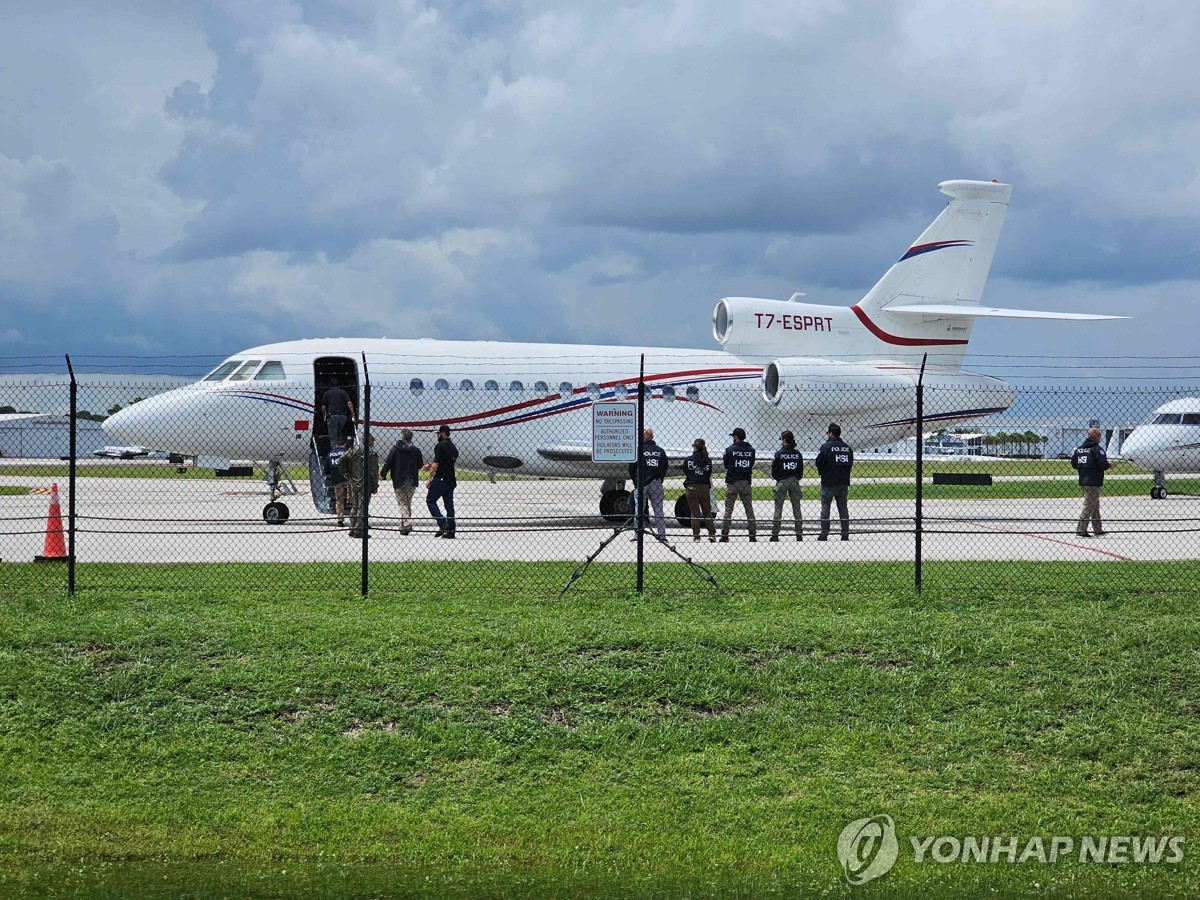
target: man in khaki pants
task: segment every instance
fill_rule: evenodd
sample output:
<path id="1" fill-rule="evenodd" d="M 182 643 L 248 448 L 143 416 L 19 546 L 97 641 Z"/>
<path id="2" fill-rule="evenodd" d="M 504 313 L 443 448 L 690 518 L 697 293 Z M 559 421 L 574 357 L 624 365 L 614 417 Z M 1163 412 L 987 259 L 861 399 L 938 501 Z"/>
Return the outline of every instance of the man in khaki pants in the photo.
<path id="1" fill-rule="evenodd" d="M 1084 500 L 1083 509 L 1078 521 L 1076 535 L 1080 537 L 1100 536 L 1106 533 L 1103 528 L 1100 511 L 1100 495 L 1104 480 L 1104 474 L 1111 466 L 1104 449 L 1100 445 L 1101 432 L 1096 426 L 1088 429 L 1086 440 L 1073 452 L 1071 461 L 1072 465 L 1079 473 L 1078 477 Z M 1092 535 L 1087 532 L 1089 520 L 1092 525 Z"/>
<path id="2" fill-rule="evenodd" d="M 412 443 L 413 431 L 404 428 L 401 432 L 400 441 L 394 446 L 384 463 L 380 478 L 386 480 L 390 475 L 399 510 L 400 532 L 403 536 L 412 532 L 411 514 L 411 501 L 419 481 L 419 473 L 424 463 L 423 456 L 419 448 Z"/>
<path id="3" fill-rule="evenodd" d="M 736 500 L 741 499 L 747 519 L 750 542 L 756 542 L 756 523 L 752 503 L 751 477 L 755 458 L 755 449 L 745 440 L 746 434 L 742 428 L 738 427 L 732 430 L 731 435 L 733 442 L 725 451 L 723 460 L 726 471 L 726 497 L 720 542 L 728 542 L 733 510 Z"/>

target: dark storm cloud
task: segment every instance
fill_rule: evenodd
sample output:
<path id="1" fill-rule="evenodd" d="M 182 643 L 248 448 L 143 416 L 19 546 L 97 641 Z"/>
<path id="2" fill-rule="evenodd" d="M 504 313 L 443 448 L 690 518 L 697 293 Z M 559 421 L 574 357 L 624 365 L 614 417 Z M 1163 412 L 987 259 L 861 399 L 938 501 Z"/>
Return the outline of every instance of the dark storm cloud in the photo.
<path id="1" fill-rule="evenodd" d="M 1134 306 L 1155 315 L 1134 337 L 1155 353 L 1195 330 L 1196 312 L 1177 300 L 1196 286 L 1200 178 L 1193 151 L 1200 129 L 1191 38 L 1200 28 L 1200 12 L 1173 8 L 1168 29 L 1151 9 L 1101 1 L 1070 4 L 921 2 L 650 2 L 639 4 L 289 0 L 193 4 L 117 0 L 104 6 L 50 4 L 13 10 L 0 42 L 0 356 L 26 343 L 227 350 L 259 341 L 328 333 L 708 345 L 712 301 L 724 295 L 786 296 L 803 290 L 812 302 L 853 303 L 903 252 L 946 202 L 935 186 L 946 178 L 996 178 L 1016 185 L 987 303 L 1116 312 Z M 1023 345 L 1052 347 L 1059 333 L 1035 328 Z M 1008 331 L 980 327 L 981 347 Z"/>

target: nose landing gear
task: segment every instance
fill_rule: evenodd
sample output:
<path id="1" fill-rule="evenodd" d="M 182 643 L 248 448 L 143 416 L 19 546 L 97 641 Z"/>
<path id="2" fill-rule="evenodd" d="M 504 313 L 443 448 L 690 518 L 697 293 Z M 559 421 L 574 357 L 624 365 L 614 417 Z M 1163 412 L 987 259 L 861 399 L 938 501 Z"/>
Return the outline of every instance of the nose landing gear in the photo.
<path id="1" fill-rule="evenodd" d="M 278 501 L 273 501 L 265 505 L 262 513 L 264 521 L 269 524 L 283 524 L 288 520 L 290 513 L 287 505 Z"/>

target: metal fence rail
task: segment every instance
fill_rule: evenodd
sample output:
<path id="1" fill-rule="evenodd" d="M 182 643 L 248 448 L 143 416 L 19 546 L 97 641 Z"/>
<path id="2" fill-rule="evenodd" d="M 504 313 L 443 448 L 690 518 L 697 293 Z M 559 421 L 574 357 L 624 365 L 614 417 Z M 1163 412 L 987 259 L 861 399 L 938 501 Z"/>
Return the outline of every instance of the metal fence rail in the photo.
<path id="1" fill-rule="evenodd" d="M 537 573 L 548 594 L 557 593 L 586 560 L 596 559 L 586 576 L 623 591 L 635 587 L 639 545 L 628 517 L 632 480 L 625 471 L 588 476 L 591 404 L 614 399 L 588 384 L 513 386 L 503 378 L 402 386 L 365 375 L 353 440 L 374 440 L 380 467 L 406 429 L 426 462 L 432 458 L 438 423 L 447 422 L 461 456 L 456 501 L 456 541 L 439 539 L 420 483 L 412 500 L 411 532 L 404 526 L 392 482 L 382 481 L 366 509 L 369 527 L 363 539 L 338 526 L 327 476 L 329 449 L 326 425 L 313 389 L 248 382 L 234 419 L 212 417 L 200 402 L 159 426 L 165 441 L 138 449 L 108 435 L 109 450 L 96 446 L 93 423 L 181 387 L 177 379 L 89 381 L 84 397 L 72 377 L 6 384 L 0 404 L 14 407 L 0 434 L 0 584 L 42 552 L 53 528 L 50 488 L 57 487 L 67 565 L 59 570 L 69 588 L 86 587 L 96 571 L 130 586 L 241 588 L 279 566 L 310 565 L 318 578 L 371 586 L 402 584 L 407 565 L 433 563 L 476 571 L 488 591 L 505 589 L 497 574 L 513 566 Z M 1124 564 L 1118 576 L 1130 589 L 1172 591 L 1171 566 L 1142 565 L 1200 560 L 1200 470 L 1166 475 L 1166 498 L 1152 497 L 1153 475 L 1122 457 L 1131 430 L 1168 401 L 1200 395 L 1198 386 L 1127 388 L 1022 387 L 1008 412 L 984 418 L 921 415 L 918 407 L 969 410 L 971 398 L 890 386 L 809 396 L 802 414 L 763 402 L 757 383 L 742 388 L 647 389 L 642 414 L 671 461 L 664 485 L 667 546 L 656 542 L 652 514 L 641 547 L 646 585 L 662 590 L 700 590 L 696 565 L 725 585 L 842 589 L 845 563 L 908 571 L 907 583 L 947 591 L 977 591 L 981 583 L 1018 590 L 1029 569 L 1012 563 Z M 799 541 L 789 502 L 782 502 L 777 542 L 771 461 L 784 430 L 812 436 L 832 421 L 854 436 L 855 463 L 849 492 L 849 541 L 841 542 L 835 510 L 829 540 L 821 543 L 815 441 L 805 438 Z M 729 511 L 728 542 L 709 543 L 706 527 L 694 541 L 679 465 L 696 437 L 705 439 L 714 463 L 712 499 L 717 536 L 722 534 L 727 502 L 722 456 L 729 442 L 729 410 L 754 409 L 742 425 L 758 459 L 751 478 L 753 523 L 738 504 Z M 1094 422 L 1113 461 L 1102 492 L 1103 536 L 1077 537 L 1082 495 L 1068 456 Z M 225 460 L 190 455 L 215 428 L 240 441 Z M 879 420 L 883 407 L 911 409 L 906 426 Z M 500 428 L 484 412 L 497 410 L 521 425 Z M 286 505 L 286 519 L 263 517 L 271 503 Z M 1190 421 L 1200 444 L 1200 401 Z M 20 418 L 23 409 L 46 416 Z"/>

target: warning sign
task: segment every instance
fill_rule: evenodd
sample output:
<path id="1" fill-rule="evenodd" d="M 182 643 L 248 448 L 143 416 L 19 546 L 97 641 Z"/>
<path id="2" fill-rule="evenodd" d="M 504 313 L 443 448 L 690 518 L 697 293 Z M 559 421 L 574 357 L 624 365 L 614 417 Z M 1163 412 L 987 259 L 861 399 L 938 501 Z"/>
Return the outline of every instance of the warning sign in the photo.
<path id="1" fill-rule="evenodd" d="M 596 403 L 592 405 L 593 417 L 592 458 L 594 462 L 636 462 L 638 445 L 637 434 L 637 402 L 614 402 L 610 403 Z"/>

